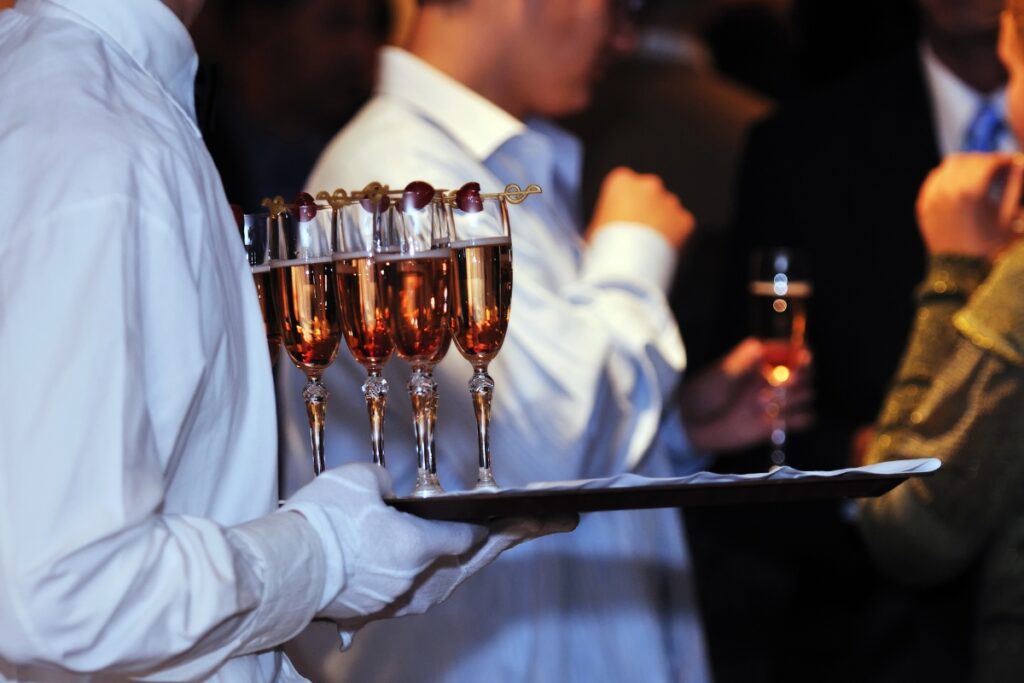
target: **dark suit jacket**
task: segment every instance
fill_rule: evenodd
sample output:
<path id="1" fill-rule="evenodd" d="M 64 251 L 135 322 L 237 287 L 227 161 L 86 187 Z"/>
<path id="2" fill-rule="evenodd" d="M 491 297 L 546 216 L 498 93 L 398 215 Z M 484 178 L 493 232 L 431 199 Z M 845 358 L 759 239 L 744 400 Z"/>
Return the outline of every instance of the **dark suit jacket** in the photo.
<path id="1" fill-rule="evenodd" d="M 924 275 L 925 254 L 914 216 L 915 199 L 924 177 L 939 161 L 929 101 L 916 51 L 907 51 L 898 58 L 763 122 L 753 130 L 745 153 L 738 194 L 737 224 L 742 247 L 788 245 L 805 249 L 810 259 L 814 289 L 808 315 L 808 340 L 815 353 L 819 412 L 830 428 L 848 430 L 873 422 L 906 341 L 914 309 L 912 291 Z"/>
<path id="2" fill-rule="evenodd" d="M 808 338 L 815 355 L 819 424 L 807 434 L 793 437 L 787 453 L 789 463 L 804 470 L 846 467 L 852 431 L 874 421 L 906 341 L 914 309 L 912 292 L 923 277 L 925 258 L 914 215 L 915 200 L 922 181 L 939 160 L 928 97 L 916 50 L 911 51 L 803 102 L 786 107 L 753 129 L 742 162 L 738 194 L 736 244 L 731 261 L 731 328 L 721 341 L 722 350 L 744 334 L 748 252 L 754 246 L 786 245 L 805 249 L 810 258 L 814 291 L 808 315 Z M 969 579 L 927 593 L 910 591 L 884 579 L 872 565 L 836 503 L 699 511 L 687 515 L 718 681 L 966 681 L 970 619 Z M 737 466 L 757 470 L 767 465 L 766 454 Z"/>

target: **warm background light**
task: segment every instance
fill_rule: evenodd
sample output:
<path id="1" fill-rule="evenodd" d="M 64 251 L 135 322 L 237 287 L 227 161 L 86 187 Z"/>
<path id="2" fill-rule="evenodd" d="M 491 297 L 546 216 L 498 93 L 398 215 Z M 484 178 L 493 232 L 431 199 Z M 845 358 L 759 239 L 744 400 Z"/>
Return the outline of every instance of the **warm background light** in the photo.
<path id="1" fill-rule="evenodd" d="M 777 366 L 771 370 L 771 383 L 776 386 L 784 384 L 789 380 L 791 374 L 789 369 L 785 366 Z"/>

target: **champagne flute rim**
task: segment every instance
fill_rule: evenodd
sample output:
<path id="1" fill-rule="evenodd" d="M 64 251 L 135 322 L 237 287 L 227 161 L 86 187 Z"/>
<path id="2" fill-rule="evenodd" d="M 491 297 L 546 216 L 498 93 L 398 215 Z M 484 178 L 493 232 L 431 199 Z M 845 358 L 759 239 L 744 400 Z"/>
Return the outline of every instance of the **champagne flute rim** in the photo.
<path id="1" fill-rule="evenodd" d="M 443 247 L 435 247 L 427 250 L 412 252 L 395 252 L 379 253 L 375 255 L 378 260 L 391 262 L 396 261 L 404 261 L 422 259 L 445 258 L 450 257 L 452 249 L 447 246 Z"/>
<path id="2" fill-rule="evenodd" d="M 503 235 L 499 236 L 475 238 L 464 240 L 454 240 L 449 244 L 450 248 L 454 250 L 480 246 L 500 246 L 507 245 L 511 246 L 511 237 Z"/>
<path id="3" fill-rule="evenodd" d="M 786 296 L 791 297 L 810 297 L 813 293 L 813 284 L 808 280 L 803 279 L 797 280 L 787 280 L 784 285 L 780 285 L 770 280 L 759 280 L 752 280 L 749 284 L 749 289 L 750 293 L 758 295 Z"/>
<path id="4" fill-rule="evenodd" d="M 326 263 L 332 263 L 336 260 L 333 254 L 327 256 L 284 259 L 272 259 L 270 262 L 270 268 L 280 268 L 301 265 L 314 265 Z"/>
<path id="5" fill-rule="evenodd" d="M 334 254 L 332 258 L 334 261 L 351 260 L 355 260 L 373 258 L 373 250 L 357 250 L 355 251 L 338 252 Z"/>

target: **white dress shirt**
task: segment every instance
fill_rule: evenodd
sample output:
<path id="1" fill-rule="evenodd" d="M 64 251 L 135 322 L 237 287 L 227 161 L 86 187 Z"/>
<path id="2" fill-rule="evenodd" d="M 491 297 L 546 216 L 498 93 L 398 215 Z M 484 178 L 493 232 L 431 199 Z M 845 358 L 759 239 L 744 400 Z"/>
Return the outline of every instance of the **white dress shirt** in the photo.
<path id="1" fill-rule="evenodd" d="M 0 219 L 0 386 L 0 680 L 29 681 L 131 680 L 245 682 L 301 679 L 274 647 L 309 623 L 324 590 L 324 552 L 311 527 L 296 513 L 265 514 L 275 509 L 276 481 L 273 391 L 262 319 L 247 262 L 219 178 L 194 122 L 193 81 L 197 60 L 189 35 L 177 17 L 159 0 L 22 0 L 0 15 L 0 185 L 5 204 Z"/>
<path id="2" fill-rule="evenodd" d="M 927 42 L 922 42 L 919 49 L 930 99 L 938 146 L 942 157 L 961 151 L 965 136 L 981 102 L 987 98 L 1006 120 L 1006 91 L 1005 86 L 988 95 L 976 91 L 954 74 L 936 55 Z M 1018 147 L 1008 124 L 999 136 L 997 148 L 1001 151 L 1015 151 Z"/>
<path id="3" fill-rule="evenodd" d="M 677 257 L 668 243 L 648 226 L 620 225 L 606 228 L 590 246 L 582 242 L 576 205 L 581 151 L 576 140 L 545 121 L 522 122 L 406 51 L 384 49 L 376 96 L 329 145 L 312 173 L 307 189 L 360 188 L 374 179 L 398 188 L 417 178 L 447 189 L 475 179 L 485 191 L 501 190 L 508 182 L 541 184 L 545 192 L 511 208 L 514 278 L 511 318 L 503 349 L 489 367 L 496 383 L 491 424 L 493 467 L 498 484 L 516 486 L 532 481 L 598 477 L 629 470 L 655 476 L 673 473 L 672 456 L 687 456 L 677 409 L 665 410 L 685 363 L 682 341 L 663 295 Z M 369 626 L 356 637 L 352 651 L 332 655 L 322 676 L 357 681 L 705 681 L 709 677 L 680 516 L 676 509 L 587 514 L 573 534 L 537 540 L 508 552 L 428 614 Z M 472 370 L 454 346 L 436 372 L 441 391 L 437 431 L 438 473 L 446 489 L 468 488 L 476 478 L 476 427 L 467 385 Z M 357 454 L 370 460 L 368 419 L 360 388 L 366 374 L 343 349 L 324 378 L 331 391 L 326 446 L 330 464 Z M 393 358 L 385 371 L 391 385 L 385 431 L 386 456 L 399 493 L 411 491 L 416 471 L 406 363 Z M 282 359 L 277 371 L 291 489 L 311 477 L 308 431 L 301 395 L 303 375 Z"/>

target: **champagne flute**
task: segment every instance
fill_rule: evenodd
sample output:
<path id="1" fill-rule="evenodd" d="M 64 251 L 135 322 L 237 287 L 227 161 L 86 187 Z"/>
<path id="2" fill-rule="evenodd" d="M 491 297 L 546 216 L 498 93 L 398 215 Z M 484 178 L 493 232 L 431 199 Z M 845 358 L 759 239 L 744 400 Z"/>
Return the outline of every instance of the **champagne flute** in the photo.
<path id="1" fill-rule="evenodd" d="M 385 467 L 383 428 L 389 382 L 382 376 L 383 366 L 390 358 L 394 349 L 389 330 L 390 311 L 385 304 L 382 289 L 379 285 L 379 268 L 375 253 L 379 248 L 382 220 L 390 203 L 388 196 L 381 191 L 374 195 L 347 202 L 341 210 L 339 225 L 338 252 L 335 257 L 342 327 L 346 343 L 353 357 L 367 371 L 367 379 L 361 387 L 367 406 L 371 429 L 371 450 L 373 463 Z"/>
<path id="2" fill-rule="evenodd" d="M 271 261 L 271 228 L 270 217 L 267 212 L 243 214 L 241 227 L 243 240 L 251 268 L 264 321 L 271 363 L 275 364 L 279 354 L 282 340 L 278 302 L 272 294 L 270 259 Z"/>
<path id="3" fill-rule="evenodd" d="M 433 367 L 446 351 L 444 344 L 450 341 L 451 254 L 446 213 L 432 186 L 417 180 L 405 188 L 399 205 L 391 207 L 386 216 L 389 229 L 382 230 L 379 256 L 381 281 L 388 310 L 391 336 L 397 353 L 414 368 L 408 389 L 413 411 L 418 463 L 414 496 L 423 497 L 444 493 L 437 477 L 433 450 L 431 446 L 433 421 L 436 416 L 437 385 L 432 375 Z"/>
<path id="4" fill-rule="evenodd" d="M 506 333 L 510 311 L 512 288 L 512 253 L 507 198 L 503 195 L 484 201 L 478 183 L 468 183 L 449 198 L 453 235 L 451 244 L 455 265 L 453 318 L 453 333 L 456 346 L 473 367 L 473 375 L 469 382 L 469 389 L 474 405 L 478 429 L 478 476 L 475 488 L 479 490 L 492 490 L 498 487 L 492 472 L 489 442 L 489 421 L 494 382 L 487 372 L 488 366 L 500 349 Z"/>
<path id="5" fill-rule="evenodd" d="M 786 392 L 798 363 L 805 342 L 806 312 L 807 303 L 812 291 L 804 255 L 788 247 L 756 250 L 752 255 L 750 289 L 753 332 L 763 343 L 765 358 L 762 370 L 763 376 L 772 388 L 772 400 L 767 409 L 772 420 L 771 443 L 771 461 L 774 469 L 785 464 L 787 433 L 785 416 Z"/>
<path id="6" fill-rule="evenodd" d="M 323 438 L 326 404 L 329 394 L 321 381 L 322 374 L 335 358 L 340 344 L 341 328 L 339 317 L 338 290 L 333 258 L 335 233 L 336 211 L 330 206 L 317 204 L 310 195 L 302 193 L 276 218 L 281 232 L 277 257 L 272 263 L 274 294 L 280 306 L 283 344 L 292 362 L 305 373 L 308 380 L 303 392 L 309 422 L 314 474 L 319 475 L 325 468 Z"/>

